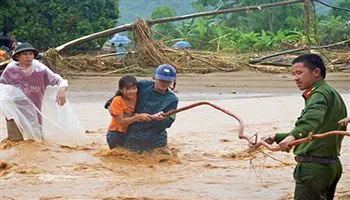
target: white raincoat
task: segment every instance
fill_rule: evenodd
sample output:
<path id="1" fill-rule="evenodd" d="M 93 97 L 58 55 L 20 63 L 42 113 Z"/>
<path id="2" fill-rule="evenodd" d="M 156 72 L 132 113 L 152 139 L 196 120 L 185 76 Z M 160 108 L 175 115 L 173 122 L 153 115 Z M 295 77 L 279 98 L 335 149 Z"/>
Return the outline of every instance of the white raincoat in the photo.
<path id="1" fill-rule="evenodd" d="M 58 75 L 54 73 L 46 66 L 37 60 L 33 60 L 32 66 L 24 70 L 18 66 L 18 62 L 14 61 L 8 64 L 0 79 L 0 108 L 4 116 L 8 119 L 13 119 L 20 130 L 24 138 L 46 143 L 73 146 L 82 145 L 87 144 L 87 137 L 77 119 L 71 106 L 68 101 L 62 106 L 57 105 L 55 102 L 59 88 L 68 86 L 68 82 Z"/>

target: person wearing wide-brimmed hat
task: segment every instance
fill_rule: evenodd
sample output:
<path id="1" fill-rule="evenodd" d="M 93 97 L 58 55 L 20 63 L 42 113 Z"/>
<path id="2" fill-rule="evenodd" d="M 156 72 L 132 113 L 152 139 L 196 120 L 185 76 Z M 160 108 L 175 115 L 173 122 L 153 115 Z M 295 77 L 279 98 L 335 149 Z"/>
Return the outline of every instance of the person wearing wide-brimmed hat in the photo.
<path id="1" fill-rule="evenodd" d="M 68 82 L 59 75 L 51 71 L 49 68 L 39 61 L 35 59 L 39 54 L 38 50 L 34 48 L 31 44 L 27 43 L 22 43 L 16 47 L 12 56 L 13 61 L 9 63 L 2 74 L 0 78 L 0 84 L 12 85 L 13 86 L 20 89 L 28 99 L 36 108 L 39 112 L 41 109 L 44 94 L 46 87 L 50 85 L 53 86 L 58 85 L 60 89 L 58 91 L 56 99 L 57 104 L 61 106 L 66 103 L 66 96 L 65 92 L 68 86 Z M 7 124 L 8 138 L 6 139 L 13 140 L 23 140 L 23 135 L 13 119 L 7 119 Z M 38 123 L 41 124 L 41 117 L 37 113 L 31 114 L 37 117 Z M 23 113 L 28 112 L 28 111 L 23 110 Z"/>

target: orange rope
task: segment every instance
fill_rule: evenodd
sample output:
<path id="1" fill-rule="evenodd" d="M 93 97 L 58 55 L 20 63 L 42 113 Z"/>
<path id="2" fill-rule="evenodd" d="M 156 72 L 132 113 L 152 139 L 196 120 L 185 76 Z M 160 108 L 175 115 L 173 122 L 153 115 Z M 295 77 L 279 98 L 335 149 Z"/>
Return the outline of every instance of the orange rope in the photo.
<path id="1" fill-rule="evenodd" d="M 289 143 L 289 146 L 292 147 L 300 144 L 303 143 L 309 142 L 315 139 L 319 139 L 334 135 L 349 136 L 350 136 L 350 133 L 345 131 L 330 131 L 323 134 L 314 134 L 302 139 L 295 140 Z M 254 145 L 255 148 L 261 146 L 263 146 L 272 151 L 279 151 L 281 150 L 279 146 L 275 145 L 271 145 L 264 141 L 261 141 Z"/>
<path id="2" fill-rule="evenodd" d="M 205 102 L 203 101 L 204 102 L 199 102 L 195 103 L 176 109 L 167 112 L 162 114 L 164 117 L 168 117 L 174 114 L 193 108 L 202 105 L 208 105 L 227 114 L 228 115 L 235 118 L 239 123 L 239 139 L 244 139 L 248 141 L 250 147 L 256 148 L 260 146 L 263 146 L 272 151 L 281 151 L 280 147 L 275 145 L 271 145 L 264 141 L 257 142 L 257 134 L 253 135 L 254 138 L 255 136 L 255 141 L 251 141 L 249 137 L 245 136 L 243 133 L 244 129 L 244 125 L 243 121 L 240 117 L 233 113 L 216 105 L 209 102 Z M 335 135 L 350 136 L 350 133 L 345 131 L 330 131 L 323 134 L 313 134 L 305 138 L 295 140 L 289 143 L 289 146 L 292 147 L 298 145 L 302 143 L 309 142 L 315 139 L 318 139 L 327 137 L 333 135 Z"/>
<path id="3" fill-rule="evenodd" d="M 180 112 L 202 105 L 208 105 L 225 113 L 230 116 L 234 117 L 239 123 L 239 139 L 243 139 L 247 140 L 250 145 L 252 145 L 256 144 L 257 136 L 258 135 L 252 135 L 255 136 L 255 141 L 251 141 L 250 138 L 249 138 L 243 134 L 244 129 L 244 125 L 243 121 L 240 117 L 233 113 L 216 105 L 209 102 L 197 102 L 181 108 L 169 111 L 170 112 L 163 113 L 164 118 L 165 117 L 169 117 L 169 116 L 174 114 Z"/>

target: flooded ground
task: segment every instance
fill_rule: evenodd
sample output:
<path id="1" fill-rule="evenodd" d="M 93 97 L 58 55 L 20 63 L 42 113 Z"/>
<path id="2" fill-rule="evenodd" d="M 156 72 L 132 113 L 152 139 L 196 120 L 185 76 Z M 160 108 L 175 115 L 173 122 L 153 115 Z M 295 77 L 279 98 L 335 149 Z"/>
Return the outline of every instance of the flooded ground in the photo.
<path id="1" fill-rule="evenodd" d="M 292 174 L 295 164 L 292 153 L 272 152 L 265 150 L 252 153 L 246 152 L 247 146 L 245 141 L 238 139 L 238 124 L 235 119 L 211 107 L 204 105 L 179 113 L 173 126 L 168 130 L 169 146 L 174 155 L 166 156 L 156 152 L 152 154 L 136 154 L 123 149 L 109 150 L 104 139 L 110 116 L 103 107 L 104 101 L 113 94 L 118 77 L 108 77 L 106 78 L 91 78 L 71 80 L 69 95 L 70 101 L 91 141 L 90 145 L 78 148 L 54 147 L 27 141 L 19 143 L 2 145 L 0 171 L 1 199 L 109 199 L 140 199 L 144 200 L 177 199 L 256 199 L 268 200 L 275 199 L 289 199 L 293 196 L 294 184 Z M 256 133 L 262 135 L 280 131 L 287 131 L 291 129 L 303 106 L 303 100 L 288 75 L 254 74 L 234 73 L 236 74 L 187 75 L 179 78 L 177 94 L 180 100 L 180 107 L 200 101 L 208 101 L 239 115 L 245 123 L 245 134 L 252 135 Z M 343 164 L 343 174 L 337 189 L 337 199 L 350 199 L 350 138 L 344 138 L 341 160 Z M 347 105 L 350 106 L 349 77 L 345 75 L 330 75 L 330 80 L 340 91 Z M 1 115 L 1 138 L 6 137 L 6 125 Z"/>

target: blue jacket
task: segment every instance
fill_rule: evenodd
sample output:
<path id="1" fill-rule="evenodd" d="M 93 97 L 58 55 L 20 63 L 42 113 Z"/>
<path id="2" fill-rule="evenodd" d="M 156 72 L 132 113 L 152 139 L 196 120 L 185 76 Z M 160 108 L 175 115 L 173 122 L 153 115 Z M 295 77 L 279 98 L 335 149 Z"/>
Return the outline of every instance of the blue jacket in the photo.
<path id="1" fill-rule="evenodd" d="M 167 133 L 166 129 L 171 126 L 175 119 L 175 115 L 172 116 L 161 121 L 139 122 L 130 125 L 127 133 L 125 143 L 125 147 L 135 151 L 149 151 L 155 148 L 165 146 L 167 143 Z M 137 83 L 138 91 L 138 97 L 136 106 L 135 111 L 137 113 L 146 113 L 153 114 L 157 113 L 161 111 L 166 112 L 177 108 L 178 103 L 178 99 L 174 93 L 169 90 L 164 94 L 158 92 L 154 90 L 154 81 L 146 80 L 142 80 Z"/>

